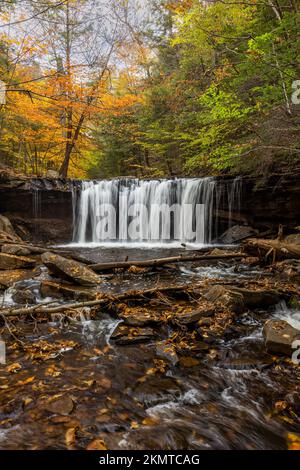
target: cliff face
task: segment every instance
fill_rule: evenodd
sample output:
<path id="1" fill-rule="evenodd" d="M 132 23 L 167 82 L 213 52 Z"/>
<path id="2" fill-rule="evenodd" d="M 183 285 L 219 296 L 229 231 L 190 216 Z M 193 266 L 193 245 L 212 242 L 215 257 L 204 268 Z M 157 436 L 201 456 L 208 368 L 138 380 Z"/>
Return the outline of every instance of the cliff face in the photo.
<path id="1" fill-rule="evenodd" d="M 0 180 L 0 213 L 9 217 L 20 236 L 28 239 L 53 242 L 58 243 L 69 242 L 72 238 L 72 189 L 74 185 L 73 181 L 61 180 L 39 179 L 17 179 L 1 175 Z"/>
<path id="2" fill-rule="evenodd" d="M 240 178 L 240 194 L 236 196 L 233 206 L 232 221 L 238 223 L 247 223 L 255 228 L 278 228 L 279 223 L 291 228 L 300 225 L 300 175 L 294 174 L 287 175 L 274 175 L 268 178 L 260 177 L 262 178 Z M 228 187 L 233 185 L 233 178 L 227 179 L 218 178 L 218 184 L 220 188 L 220 193 L 229 193 Z M 229 216 L 229 208 L 228 197 L 221 197 L 220 214 L 221 219 Z M 227 191 L 223 190 L 227 185 Z"/>
<path id="3" fill-rule="evenodd" d="M 75 188 L 81 185 L 79 181 L 56 179 L 24 179 L 0 174 L 0 213 L 9 217 L 18 233 L 21 237 L 37 241 L 48 241 L 52 243 L 67 243 L 72 240 L 73 220 L 72 196 Z M 237 186 L 233 187 L 233 178 L 218 178 L 217 182 L 219 203 L 218 220 L 219 231 L 225 230 L 229 215 L 235 224 L 243 224 L 247 223 L 255 228 L 276 228 L 281 224 L 291 227 L 300 225 L 300 177 L 296 175 L 273 176 L 263 183 L 252 178 L 242 178 Z M 234 187 L 234 193 L 230 200 L 228 196 Z"/>

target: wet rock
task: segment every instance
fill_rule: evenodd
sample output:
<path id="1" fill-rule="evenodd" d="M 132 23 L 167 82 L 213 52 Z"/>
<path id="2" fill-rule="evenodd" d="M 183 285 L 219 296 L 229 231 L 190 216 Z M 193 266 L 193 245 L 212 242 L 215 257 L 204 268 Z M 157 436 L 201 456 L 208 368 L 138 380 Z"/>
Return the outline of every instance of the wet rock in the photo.
<path id="1" fill-rule="evenodd" d="M 31 254 L 30 250 L 25 247 L 18 245 L 3 245 L 2 248 L 2 253 L 10 254 L 20 256 L 27 256 Z"/>
<path id="2" fill-rule="evenodd" d="M 276 291 L 272 290 L 253 290 L 242 288 L 232 288 L 232 291 L 237 293 L 242 294 L 244 301 L 246 307 L 250 309 L 261 308 L 267 308 L 271 306 L 276 305 L 280 300 L 280 296 Z"/>
<path id="3" fill-rule="evenodd" d="M 65 258 L 56 254 L 49 252 L 47 252 L 42 255 L 42 261 L 54 275 L 68 280 L 84 286 L 92 286 L 96 285 L 100 283 L 100 279 L 98 275 L 92 270 L 81 263 L 70 259 Z"/>
<path id="4" fill-rule="evenodd" d="M 24 304 L 28 305 L 32 305 L 35 304 L 36 298 L 32 291 L 28 290 L 30 289 L 27 289 L 23 290 L 17 290 L 12 296 L 12 298 L 15 303 L 23 305 Z"/>
<path id="5" fill-rule="evenodd" d="M 176 314 L 175 318 L 176 322 L 177 322 L 183 325 L 189 325 L 195 323 L 196 323 L 202 318 L 205 316 L 208 317 L 214 315 L 215 311 L 215 309 L 213 305 L 206 302 L 203 303 L 203 304 L 198 307 L 194 310 L 187 311 L 187 310 L 184 311 Z"/>
<path id="6" fill-rule="evenodd" d="M 175 399 L 179 397 L 181 393 L 180 385 L 177 380 L 170 377 L 150 376 L 146 378 L 146 380 L 138 384 L 134 390 L 134 397 L 140 402 L 153 406 L 162 402 L 170 401 Z"/>
<path id="7" fill-rule="evenodd" d="M 14 285 L 15 283 L 20 281 L 34 278 L 37 274 L 37 272 L 29 269 L 25 270 L 18 269 L 16 270 L 10 270 L 0 271 L 0 287 L 7 288 L 8 288 Z"/>
<path id="8" fill-rule="evenodd" d="M 265 324 L 263 330 L 265 341 L 265 345 L 267 352 L 271 353 L 280 354 L 291 356 L 293 352 L 292 343 L 296 340 L 300 340 L 300 330 L 294 329 L 290 324 L 283 320 L 268 320 Z"/>
<path id="9" fill-rule="evenodd" d="M 254 290 L 243 288 L 239 288 L 232 286 L 226 286 L 216 285 L 209 289 L 208 293 L 205 293 L 204 297 L 211 302 L 219 302 L 230 310 L 236 313 L 241 313 L 246 308 L 252 309 L 261 308 L 267 308 L 277 304 L 280 300 L 280 296 L 276 291 L 270 290 Z"/>
<path id="10" fill-rule="evenodd" d="M 211 288 L 204 294 L 204 298 L 210 302 L 218 302 L 222 304 L 222 306 L 236 313 L 241 313 L 245 308 L 243 295 L 241 293 L 232 290 L 220 285 L 216 285 Z"/>
<path id="11" fill-rule="evenodd" d="M 161 341 L 156 344 L 156 356 L 168 362 L 174 366 L 179 363 L 179 359 L 174 346 L 169 342 L 166 340 L 162 341 Z"/>
<path id="12" fill-rule="evenodd" d="M 46 404 L 45 409 L 50 412 L 56 414 L 64 415 L 68 415 L 71 414 L 74 408 L 74 403 L 73 401 L 70 397 L 66 396 L 61 396 Z"/>
<path id="13" fill-rule="evenodd" d="M 300 412 L 300 392 L 299 390 L 297 391 L 292 392 L 286 396 L 286 399 L 289 404 L 292 405 L 294 409 L 298 412 Z"/>
<path id="14" fill-rule="evenodd" d="M 110 339 L 114 341 L 117 345 L 128 345 L 148 341 L 152 339 L 156 336 L 154 330 L 151 328 L 143 328 L 131 327 L 122 324 L 117 326 Z"/>
<path id="15" fill-rule="evenodd" d="M 296 310 L 300 310 L 300 297 L 296 296 L 292 296 L 289 301 L 289 307 Z"/>
<path id="16" fill-rule="evenodd" d="M 35 260 L 27 257 L 23 257 L 4 253 L 0 253 L 0 270 L 11 270 L 18 269 L 31 268 L 35 266 L 36 262 Z"/>
<path id="17" fill-rule="evenodd" d="M 184 368 L 189 368 L 197 366 L 201 363 L 200 362 L 198 359 L 188 356 L 182 356 L 179 361 L 179 365 Z"/>
<path id="18" fill-rule="evenodd" d="M 227 231 L 223 233 L 219 239 L 219 241 L 225 244 L 231 244 L 252 236 L 256 234 L 258 232 L 252 228 L 252 227 L 244 225 L 235 225 L 227 230 Z"/>
<path id="19" fill-rule="evenodd" d="M 95 300 L 96 296 L 96 293 L 87 288 L 86 289 L 69 285 L 57 283 L 50 281 L 42 281 L 40 287 L 40 292 L 42 297 L 51 297 L 58 298 L 62 297 L 66 299 L 74 300 L 79 301 L 91 300 Z"/>
<path id="20" fill-rule="evenodd" d="M 123 319 L 125 324 L 132 326 L 136 326 L 140 327 L 153 324 L 157 324 L 161 323 L 161 315 L 157 312 L 149 310 L 144 308 L 138 307 L 132 308 L 128 307 L 124 304 L 123 312 L 119 313 L 119 317 Z"/>
<path id="21" fill-rule="evenodd" d="M 245 357 L 247 358 L 242 358 L 228 359 L 220 363 L 218 363 L 218 367 L 222 367 L 226 369 L 241 370 L 245 370 L 256 369 L 261 370 L 271 366 L 273 364 L 273 360 L 270 358 L 259 359 L 255 358 L 249 358 Z"/>

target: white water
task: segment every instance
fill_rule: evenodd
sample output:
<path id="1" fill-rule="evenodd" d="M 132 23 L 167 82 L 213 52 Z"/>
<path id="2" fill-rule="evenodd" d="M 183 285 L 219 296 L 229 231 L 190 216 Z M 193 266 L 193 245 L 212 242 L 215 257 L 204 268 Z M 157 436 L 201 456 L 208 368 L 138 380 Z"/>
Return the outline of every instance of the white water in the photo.
<path id="1" fill-rule="evenodd" d="M 159 246 L 180 247 L 181 243 L 192 242 L 194 246 L 200 247 L 211 244 L 215 234 L 215 215 L 220 197 L 217 193 L 216 181 L 212 178 L 186 179 L 144 181 L 132 179 L 92 182 L 82 182 L 82 187 L 78 198 L 73 197 L 74 226 L 73 243 L 78 245 L 92 247 L 101 246 L 112 247 L 121 246 L 147 248 L 151 246 Z M 239 196 L 239 185 L 234 182 L 228 190 L 229 210 L 230 214 Z M 170 209 L 176 205 L 180 208 L 176 216 L 170 214 Z M 108 205 L 114 208 L 114 213 L 103 213 Z M 194 229 L 194 239 L 188 238 L 186 234 L 190 234 Z M 132 223 L 134 219 L 136 231 L 132 234 Z M 191 209 L 191 214 L 187 213 L 188 205 Z M 231 216 L 227 224 L 231 223 Z M 196 209 L 198 204 L 198 214 Z"/>

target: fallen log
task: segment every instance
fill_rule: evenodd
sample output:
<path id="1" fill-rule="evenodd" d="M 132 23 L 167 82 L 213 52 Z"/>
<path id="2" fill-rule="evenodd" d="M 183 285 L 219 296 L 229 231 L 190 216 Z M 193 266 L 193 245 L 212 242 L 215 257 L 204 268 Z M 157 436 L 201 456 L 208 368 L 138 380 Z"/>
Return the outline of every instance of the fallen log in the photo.
<path id="1" fill-rule="evenodd" d="M 153 294 L 158 293 L 174 292 L 194 290 L 201 286 L 202 282 L 197 283 L 199 284 L 188 284 L 176 286 L 166 286 L 158 288 L 153 288 L 139 291 L 135 290 L 129 291 L 121 294 L 113 295 L 110 294 L 104 295 L 100 298 L 95 300 L 76 302 L 52 306 L 48 306 L 51 304 L 41 304 L 30 307 L 25 307 L 4 309 L 0 309 L 0 317 L 30 315 L 38 313 L 39 314 L 54 314 L 85 307 L 91 307 L 110 304 L 114 302 L 119 302 L 123 300 L 146 297 Z"/>
<path id="2" fill-rule="evenodd" d="M 300 245 L 287 243 L 278 239 L 274 240 L 258 239 L 250 239 L 245 242 L 243 246 L 245 251 L 249 254 L 267 259 L 271 256 L 273 262 L 276 260 L 281 260 L 290 258 L 295 259 L 300 259 Z"/>
<path id="3" fill-rule="evenodd" d="M 115 262 L 92 264 L 88 266 L 96 272 L 122 268 L 125 269 L 133 266 L 138 267 L 151 267 L 162 266 L 167 264 L 178 263 L 182 262 L 205 261 L 223 259 L 232 259 L 230 258 L 240 259 L 245 257 L 245 255 L 241 253 L 233 253 L 227 254 L 209 255 L 182 255 L 171 257 L 165 258 L 161 258 L 145 260 L 138 260 Z"/>

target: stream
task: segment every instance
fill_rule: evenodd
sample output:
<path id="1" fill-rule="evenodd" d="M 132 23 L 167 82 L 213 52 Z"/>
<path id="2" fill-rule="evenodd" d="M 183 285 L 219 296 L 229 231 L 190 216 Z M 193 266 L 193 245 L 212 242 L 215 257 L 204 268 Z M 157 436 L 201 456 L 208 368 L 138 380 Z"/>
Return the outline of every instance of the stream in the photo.
<path id="1" fill-rule="evenodd" d="M 100 309 L 96 318 L 90 319 L 88 308 L 67 322 L 63 317 L 38 323 L 32 318 L 14 324 L 11 331 L 1 334 L 7 341 L 7 365 L 0 366 L 0 449 L 84 449 L 95 439 L 101 439 L 107 449 L 193 449 L 286 449 L 288 433 L 300 433 L 299 407 L 300 369 L 285 358 L 275 358 L 265 352 L 262 333 L 263 324 L 267 318 L 283 318 L 295 326 L 300 325 L 300 311 L 290 310 L 284 302 L 268 311 L 251 311 L 238 316 L 234 327 L 218 341 L 218 348 L 213 343 L 207 353 L 195 352 L 193 364 L 178 364 L 173 366 L 157 358 L 154 340 L 139 344 L 117 345 L 110 337 L 120 320 Z M 210 283 L 222 279 L 233 284 L 270 276 L 269 272 L 226 261 L 199 265 L 188 263 L 174 271 L 163 270 L 140 274 L 123 273 L 116 275 L 105 275 L 99 291 L 117 293 L 135 289 L 144 289 L 162 285 L 194 283 L 200 279 L 207 279 Z M 178 254 L 180 250 L 105 248 L 86 248 L 75 251 L 96 262 L 123 259 L 128 256 L 132 259 L 141 259 Z M 49 276 L 44 270 L 35 281 L 22 281 L 24 287 L 31 284 L 39 302 L 46 301 L 38 296 L 40 280 Z M 12 304 L 11 289 L 1 298 L 4 303 Z M 47 303 L 58 299 L 46 299 Z M 165 334 L 172 334 L 169 328 Z"/>

